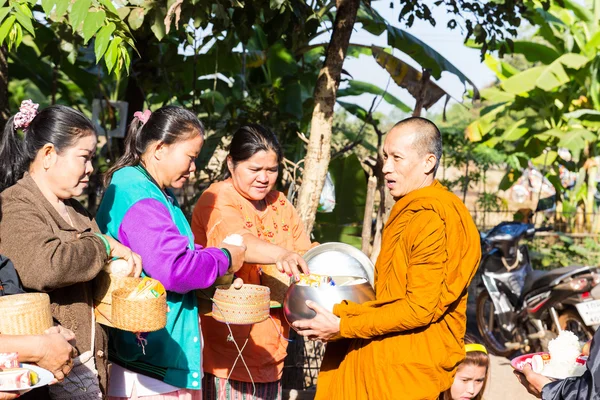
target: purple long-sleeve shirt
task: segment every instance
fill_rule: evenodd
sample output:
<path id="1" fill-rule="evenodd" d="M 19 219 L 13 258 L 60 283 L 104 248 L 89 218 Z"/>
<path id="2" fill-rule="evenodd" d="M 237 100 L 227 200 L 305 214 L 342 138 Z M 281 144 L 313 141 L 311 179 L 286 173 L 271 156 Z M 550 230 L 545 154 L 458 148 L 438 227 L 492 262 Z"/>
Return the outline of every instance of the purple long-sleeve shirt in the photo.
<path id="1" fill-rule="evenodd" d="M 194 245 L 194 249 L 189 249 L 189 238 L 181 234 L 173 221 L 169 211 L 166 206 L 156 199 L 144 199 L 136 203 L 127 211 L 120 225 L 117 238 L 121 243 L 130 248 L 141 256 L 144 272 L 149 276 L 160 281 L 168 291 L 183 293 L 193 290 L 206 288 L 213 284 L 217 277 L 224 275 L 229 267 L 229 261 L 226 255 L 218 248 L 204 248 L 198 244 Z"/>

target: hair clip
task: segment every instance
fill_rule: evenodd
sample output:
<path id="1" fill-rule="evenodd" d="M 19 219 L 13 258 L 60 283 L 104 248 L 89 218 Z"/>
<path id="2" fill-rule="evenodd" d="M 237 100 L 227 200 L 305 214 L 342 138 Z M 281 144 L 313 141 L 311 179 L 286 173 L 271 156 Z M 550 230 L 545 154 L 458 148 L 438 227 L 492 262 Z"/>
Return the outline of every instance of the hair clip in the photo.
<path id="1" fill-rule="evenodd" d="M 144 124 L 148 121 L 151 115 L 152 114 L 150 110 L 146 110 L 142 112 L 140 111 L 135 112 L 133 115 Z"/>
<path id="2" fill-rule="evenodd" d="M 37 110 L 40 104 L 33 103 L 31 99 L 22 101 L 19 111 L 15 116 L 13 122 L 14 128 L 23 130 L 27 129 L 30 124 L 37 114 Z"/>

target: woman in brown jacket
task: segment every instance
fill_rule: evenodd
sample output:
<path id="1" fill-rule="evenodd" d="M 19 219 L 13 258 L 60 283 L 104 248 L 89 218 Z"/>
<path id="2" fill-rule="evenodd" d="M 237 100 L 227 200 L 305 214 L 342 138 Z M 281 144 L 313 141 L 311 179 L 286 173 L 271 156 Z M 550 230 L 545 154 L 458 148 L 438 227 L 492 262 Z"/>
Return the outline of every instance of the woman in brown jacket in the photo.
<path id="1" fill-rule="evenodd" d="M 107 236 L 101 235 L 95 222 L 81 204 L 73 198 L 81 195 L 87 186 L 93 169 L 91 161 L 96 149 L 97 139 L 94 126 L 83 114 L 71 108 L 59 105 L 48 107 L 37 114 L 37 105 L 28 100 L 22 103 L 20 111 L 7 122 L 0 143 L 0 197 L 1 203 L 0 252 L 12 259 L 23 285 L 27 290 L 45 292 L 51 296 L 53 318 L 60 324 L 75 333 L 75 347 L 80 355 L 73 360 L 73 370 L 61 383 L 50 387 L 50 397 L 58 399 L 100 399 L 106 391 L 108 369 L 107 360 L 107 334 L 93 318 L 92 280 L 111 257 L 123 258 L 129 262 L 131 275 L 140 275 L 141 259 L 128 248 Z"/>

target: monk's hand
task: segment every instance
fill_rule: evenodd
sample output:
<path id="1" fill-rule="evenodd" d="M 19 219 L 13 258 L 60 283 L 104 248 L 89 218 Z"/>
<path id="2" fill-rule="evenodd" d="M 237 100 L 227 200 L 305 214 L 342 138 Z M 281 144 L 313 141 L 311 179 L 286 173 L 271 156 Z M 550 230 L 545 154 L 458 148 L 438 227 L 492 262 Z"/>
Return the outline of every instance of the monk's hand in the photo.
<path id="1" fill-rule="evenodd" d="M 541 397 L 542 390 L 544 386 L 552 381 L 552 380 L 540 374 L 534 372 L 530 365 L 526 364 L 524 367 L 522 372 L 514 371 L 519 381 L 527 390 L 531 394 L 538 398 L 542 398 Z"/>
<path id="2" fill-rule="evenodd" d="M 281 272 L 286 274 L 291 277 L 293 276 L 295 281 L 299 281 L 300 277 L 300 273 L 310 274 L 306 261 L 297 253 L 289 251 L 285 251 L 283 254 L 277 257 L 276 264 L 277 269 Z"/>
<path id="3" fill-rule="evenodd" d="M 20 395 L 17 393 L 13 393 L 0 391 L 0 400 L 10 400 L 18 398 Z"/>
<path id="4" fill-rule="evenodd" d="M 295 321 L 292 325 L 300 335 L 307 337 L 312 340 L 318 340 L 325 342 L 336 340 L 341 338 L 340 331 L 340 318 L 312 301 L 307 300 L 306 305 L 316 312 L 316 316 L 311 319 Z"/>
<path id="5" fill-rule="evenodd" d="M 589 356 L 590 351 L 593 339 L 592 339 L 585 343 L 585 344 L 582 349 L 582 355 L 587 356 Z"/>

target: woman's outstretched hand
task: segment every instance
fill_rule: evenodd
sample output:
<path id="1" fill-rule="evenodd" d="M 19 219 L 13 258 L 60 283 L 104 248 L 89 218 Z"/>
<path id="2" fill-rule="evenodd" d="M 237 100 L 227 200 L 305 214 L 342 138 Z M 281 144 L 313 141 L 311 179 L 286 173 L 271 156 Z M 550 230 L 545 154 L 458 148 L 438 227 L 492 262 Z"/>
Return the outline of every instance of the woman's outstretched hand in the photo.
<path id="1" fill-rule="evenodd" d="M 277 258 L 276 264 L 278 271 L 285 273 L 289 276 L 293 276 L 296 281 L 298 282 L 300 273 L 310 274 L 309 269 L 307 264 L 305 260 L 298 254 L 294 252 L 288 251 Z"/>

